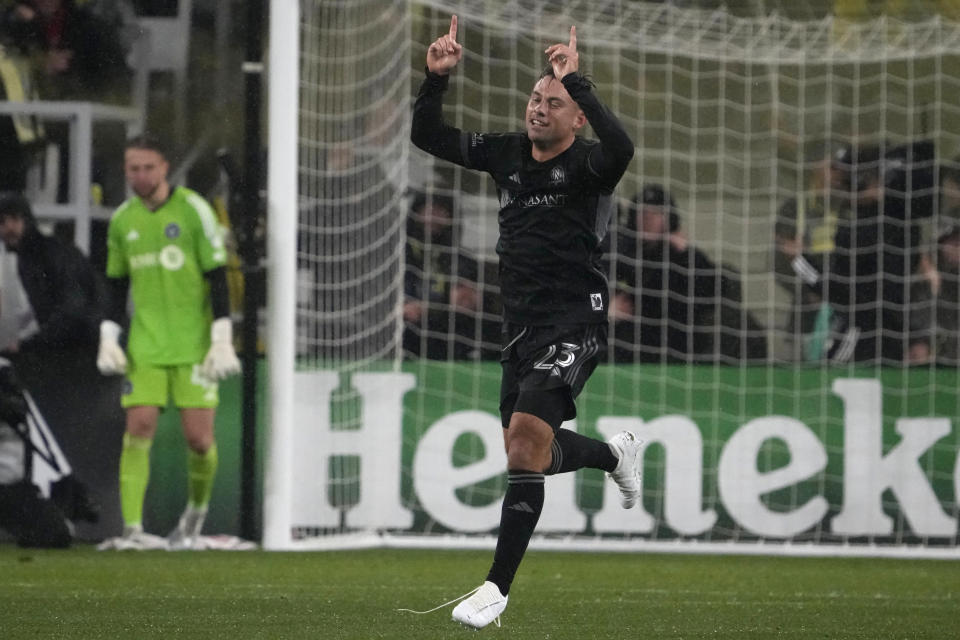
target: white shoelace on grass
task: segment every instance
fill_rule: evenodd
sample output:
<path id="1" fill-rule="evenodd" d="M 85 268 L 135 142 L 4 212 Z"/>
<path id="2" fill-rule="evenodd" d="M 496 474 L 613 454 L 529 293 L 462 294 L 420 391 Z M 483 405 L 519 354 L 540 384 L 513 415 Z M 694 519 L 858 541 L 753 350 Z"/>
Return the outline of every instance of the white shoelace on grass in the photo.
<path id="1" fill-rule="evenodd" d="M 419 615 L 428 614 L 444 608 L 468 598 L 479 591 L 484 586 L 482 585 L 452 600 L 425 611 L 419 611 L 406 608 L 399 608 L 395 610 L 398 612 L 407 612 Z M 500 615 L 494 619 L 494 622 L 498 628 L 501 627 Z"/>
<path id="2" fill-rule="evenodd" d="M 476 588 L 471 591 L 452 600 L 428 610 L 422 611 L 418 611 L 406 608 L 399 608 L 395 611 L 402 612 L 408 612 L 419 615 L 428 614 L 441 609 L 465 599 L 471 596 L 482 588 L 482 585 Z"/>

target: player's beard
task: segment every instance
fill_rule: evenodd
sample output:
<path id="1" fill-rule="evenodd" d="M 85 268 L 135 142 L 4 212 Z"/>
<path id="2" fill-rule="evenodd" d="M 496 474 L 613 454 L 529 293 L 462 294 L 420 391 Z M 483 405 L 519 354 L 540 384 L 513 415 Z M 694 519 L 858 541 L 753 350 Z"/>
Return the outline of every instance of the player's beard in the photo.
<path id="1" fill-rule="evenodd" d="M 137 185 L 133 185 L 133 189 L 137 196 L 142 200 L 150 201 L 160 188 L 162 182 L 160 181 L 151 185 L 146 189 L 142 189 Z"/>

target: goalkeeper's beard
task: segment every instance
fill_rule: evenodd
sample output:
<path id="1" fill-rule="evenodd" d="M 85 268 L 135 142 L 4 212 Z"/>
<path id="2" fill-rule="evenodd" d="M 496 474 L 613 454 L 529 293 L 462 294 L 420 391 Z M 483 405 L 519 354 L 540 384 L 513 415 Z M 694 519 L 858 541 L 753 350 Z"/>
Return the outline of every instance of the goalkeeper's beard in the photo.
<path id="1" fill-rule="evenodd" d="M 140 199 L 146 201 L 152 201 L 164 182 L 160 181 L 150 186 L 145 190 L 140 188 L 136 185 L 132 185 L 133 190 Z"/>

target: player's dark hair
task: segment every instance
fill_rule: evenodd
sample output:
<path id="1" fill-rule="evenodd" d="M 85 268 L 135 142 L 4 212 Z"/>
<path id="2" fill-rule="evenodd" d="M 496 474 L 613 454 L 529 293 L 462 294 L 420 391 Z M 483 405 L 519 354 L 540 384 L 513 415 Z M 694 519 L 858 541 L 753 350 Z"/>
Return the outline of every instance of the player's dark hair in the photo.
<path id="1" fill-rule="evenodd" d="M 553 78 L 557 78 L 552 66 L 548 64 L 543 70 L 539 76 L 538 80 L 548 77 Z M 597 87 L 591 77 L 585 74 L 579 73 L 581 72 L 577 72 L 583 79 L 591 88 Z"/>
<path id="2" fill-rule="evenodd" d="M 165 159 L 169 157 L 167 151 L 166 146 L 158 136 L 148 132 L 145 132 L 132 137 L 126 141 L 125 149 L 141 149 L 153 151 L 159 154 Z"/>

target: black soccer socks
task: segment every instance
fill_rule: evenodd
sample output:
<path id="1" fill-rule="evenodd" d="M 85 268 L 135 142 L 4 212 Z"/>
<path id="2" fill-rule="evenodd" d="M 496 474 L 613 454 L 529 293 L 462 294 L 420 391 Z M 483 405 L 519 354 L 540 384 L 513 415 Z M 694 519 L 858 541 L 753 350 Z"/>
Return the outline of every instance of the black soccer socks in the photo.
<path id="1" fill-rule="evenodd" d="M 618 460 L 606 442 L 581 435 L 568 429 L 557 429 L 551 448 L 551 462 L 544 474 L 549 475 L 575 471 L 582 468 L 595 468 L 611 473 L 617 466 Z"/>
<path id="2" fill-rule="evenodd" d="M 499 535 L 493 562 L 487 580 L 496 584 L 502 594 L 507 595 L 513 580 L 535 528 L 542 510 L 544 499 L 544 474 L 525 470 L 509 470 L 508 475 L 508 484 L 502 507 Z"/>

